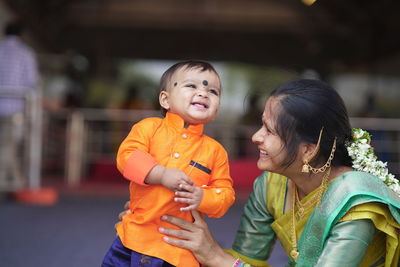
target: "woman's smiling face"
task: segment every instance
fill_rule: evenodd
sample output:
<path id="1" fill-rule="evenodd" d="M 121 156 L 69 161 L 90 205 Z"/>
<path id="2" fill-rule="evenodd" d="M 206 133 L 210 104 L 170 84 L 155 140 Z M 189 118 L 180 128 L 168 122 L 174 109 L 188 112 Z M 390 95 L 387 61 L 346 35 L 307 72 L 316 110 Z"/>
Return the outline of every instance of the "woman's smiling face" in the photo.
<path id="1" fill-rule="evenodd" d="M 286 155 L 286 151 L 284 148 L 284 142 L 276 132 L 275 127 L 276 118 L 281 110 L 279 103 L 279 99 L 271 97 L 267 100 L 264 111 L 262 117 L 262 125 L 260 129 L 253 135 L 252 140 L 257 146 L 260 152 L 258 161 L 257 165 L 260 170 L 264 170 L 272 172 L 280 173 L 283 169 L 282 164 L 284 161 Z"/>

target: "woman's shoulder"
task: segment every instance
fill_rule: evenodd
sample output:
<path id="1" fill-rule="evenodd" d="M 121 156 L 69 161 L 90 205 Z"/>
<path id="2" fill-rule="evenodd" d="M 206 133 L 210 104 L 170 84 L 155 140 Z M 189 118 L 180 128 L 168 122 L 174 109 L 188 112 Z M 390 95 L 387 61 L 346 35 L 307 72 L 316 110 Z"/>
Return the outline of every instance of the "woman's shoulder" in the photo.
<path id="1" fill-rule="evenodd" d="M 376 176 L 366 172 L 360 171 L 352 170 L 343 173 L 334 179 L 332 182 L 333 183 L 337 184 L 337 186 L 344 186 L 361 187 L 359 186 L 364 187 L 368 184 L 372 183 L 377 185 L 386 187 L 386 186 L 383 181 Z"/>
<path id="2" fill-rule="evenodd" d="M 265 193 L 278 190 L 279 191 L 286 187 L 287 183 L 287 178 L 284 176 L 279 174 L 266 171 L 264 171 L 256 178 L 253 184 L 253 191 L 261 191 L 259 190 L 265 191 Z"/>
<path id="3" fill-rule="evenodd" d="M 262 203 L 266 203 L 266 206 L 269 213 L 275 217 L 277 217 L 283 209 L 287 186 L 287 179 L 285 176 L 275 173 L 264 171 L 254 182 L 253 190 L 253 194 L 257 196 L 257 199 L 260 199 Z"/>
<path id="4" fill-rule="evenodd" d="M 374 175 L 366 172 L 360 171 L 350 171 L 345 173 L 334 179 L 331 183 L 328 188 L 328 194 L 336 196 L 341 195 L 346 199 L 352 198 L 356 196 L 363 196 L 363 198 L 367 198 L 374 199 L 385 202 L 390 201 L 388 202 L 396 203 L 396 206 L 400 206 L 400 200 L 399 196 L 384 183 L 381 179 Z"/>
<path id="5" fill-rule="evenodd" d="M 276 173 L 265 171 L 264 171 L 255 179 L 254 184 L 254 188 L 263 187 L 272 187 L 286 185 L 287 181 L 287 178 L 284 176 Z"/>

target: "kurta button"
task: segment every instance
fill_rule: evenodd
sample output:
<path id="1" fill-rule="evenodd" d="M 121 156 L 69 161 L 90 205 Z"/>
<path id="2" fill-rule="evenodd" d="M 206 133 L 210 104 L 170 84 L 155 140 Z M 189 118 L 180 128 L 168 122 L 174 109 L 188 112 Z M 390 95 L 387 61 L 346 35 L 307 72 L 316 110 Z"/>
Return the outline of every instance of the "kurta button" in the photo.
<path id="1" fill-rule="evenodd" d="M 185 139 L 188 137 L 186 133 L 184 133 L 183 135 L 182 133 L 182 138 Z"/>
<path id="2" fill-rule="evenodd" d="M 174 158 L 178 159 L 180 156 L 180 154 L 178 153 L 174 153 Z"/>
<path id="3" fill-rule="evenodd" d="M 215 191 L 218 195 L 219 193 L 220 195 L 221 191 L 220 189 L 216 189 Z"/>

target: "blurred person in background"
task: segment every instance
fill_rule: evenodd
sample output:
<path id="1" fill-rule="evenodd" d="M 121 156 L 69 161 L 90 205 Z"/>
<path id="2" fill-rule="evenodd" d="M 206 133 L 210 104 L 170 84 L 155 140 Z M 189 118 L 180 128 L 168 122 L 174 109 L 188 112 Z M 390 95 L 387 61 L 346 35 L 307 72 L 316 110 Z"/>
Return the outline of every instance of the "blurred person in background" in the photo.
<path id="1" fill-rule="evenodd" d="M 0 43 L 0 187 L 3 187 L 10 178 L 14 179 L 18 184 L 22 183 L 22 179 L 21 166 L 21 156 L 19 156 L 20 147 L 23 139 L 24 123 L 27 106 L 26 97 L 36 89 L 38 81 L 38 69 L 35 52 L 22 41 L 23 25 L 17 21 L 13 21 L 6 25 L 4 33 L 5 37 Z"/>

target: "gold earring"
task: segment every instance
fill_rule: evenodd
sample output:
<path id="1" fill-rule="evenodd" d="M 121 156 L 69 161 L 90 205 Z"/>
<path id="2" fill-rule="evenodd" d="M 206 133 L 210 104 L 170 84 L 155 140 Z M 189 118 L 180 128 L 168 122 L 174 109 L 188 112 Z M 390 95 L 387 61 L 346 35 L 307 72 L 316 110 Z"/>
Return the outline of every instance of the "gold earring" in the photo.
<path id="1" fill-rule="evenodd" d="M 309 170 L 315 174 L 322 172 L 326 172 L 324 171 L 331 166 L 331 161 L 333 160 L 335 151 L 336 149 L 336 142 L 337 138 L 335 137 L 332 147 L 330 155 L 327 161 L 323 166 L 319 168 L 315 168 L 310 165 L 307 162 L 307 166 L 308 170 Z M 304 169 L 304 166 L 303 167 Z"/>
<path id="2" fill-rule="evenodd" d="M 308 160 L 304 160 L 304 163 L 302 167 L 302 172 L 305 173 L 309 173 L 309 165 L 307 161 Z"/>
<path id="3" fill-rule="evenodd" d="M 312 171 L 313 169 L 309 164 L 308 162 L 314 158 L 318 152 L 320 147 L 320 144 L 324 127 L 322 127 L 320 131 L 319 137 L 317 143 L 317 144 L 314 150 L 311 154 L 309 158 L 309 159 L 304 160 L 302 168 L 302 172 L 305 173 L 309 173 L 311 169 Z"/>

